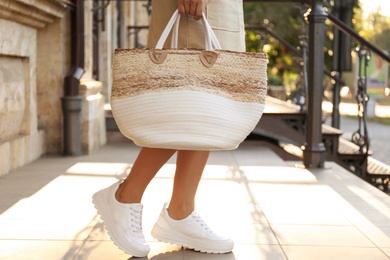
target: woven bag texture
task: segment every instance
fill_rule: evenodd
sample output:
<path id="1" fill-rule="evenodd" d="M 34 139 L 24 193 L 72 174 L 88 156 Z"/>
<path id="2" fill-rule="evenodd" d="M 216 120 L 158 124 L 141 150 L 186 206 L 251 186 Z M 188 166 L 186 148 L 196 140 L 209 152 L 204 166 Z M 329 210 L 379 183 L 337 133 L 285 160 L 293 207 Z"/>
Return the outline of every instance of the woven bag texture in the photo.
<path id="1" fill-rule="evenodd" d="M 267 60 L 264 53 L 247 53 L 228 51 L 222 51 L 218 50 L 214 51 L 218 56 L 216 63 L 210 68 L 205 67 L 200 60 L 201 50 L 180 49 L 166 50 L 167 57 L 163 64 L 157 64 L 151 61 L 148 49 L 117 49 L 114 56 L 113 73 L 113 80 L 112 99 L 118 99 L 156 91 L 170 91 L 189 90 L 205 92 L 225 97 L 234 100 L 242 102 L 248 102 L 265 103 L 267 88 L 267 77 L 266 72 Z"/>
<path id="2" fill-rule="evenodd" d="M 237 148 L 257 124 L 264 110 L 267 88 L 267 77 L 266 73 L 267 59 L 264 53 L 247 53 L 230 51 L 214 50 L 218 57 L 213 66 L 207 67 L 202 63 L 200 57 L 202 50 L 186 49 L 170 49 L 164 50 L 167 54 L 165 61 L 159 65 L 150 59 L 150 49 L 117 49 L 114 54 L 113 71 L 113 83 L 111 97 L 112 112 L 121 132 L 140 146 L 147 147 L 192 150 L 229 150 Z"/>

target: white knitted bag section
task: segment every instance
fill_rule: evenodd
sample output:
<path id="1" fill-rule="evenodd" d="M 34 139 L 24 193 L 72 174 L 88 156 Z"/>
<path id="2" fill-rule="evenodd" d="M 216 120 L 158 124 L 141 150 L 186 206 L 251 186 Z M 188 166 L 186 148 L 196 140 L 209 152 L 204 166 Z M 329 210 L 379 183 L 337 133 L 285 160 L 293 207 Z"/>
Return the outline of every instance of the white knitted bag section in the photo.
<path id="1" fill-rule="evenodd" d="M 239 145 L 255 127 L 264 110 L 264 104 L 239 102 L 222 97 L 202 92 L 183 90 L 185 91 L 174 91 L 147 93 L 132 97 L 112 100 L 111 104 L 115 119 L 122 133 L 128 138 L 134 141 L 136 145 L 143 147 L 163 148 L 185 150 L 229 150 L 236 149 Z"/>

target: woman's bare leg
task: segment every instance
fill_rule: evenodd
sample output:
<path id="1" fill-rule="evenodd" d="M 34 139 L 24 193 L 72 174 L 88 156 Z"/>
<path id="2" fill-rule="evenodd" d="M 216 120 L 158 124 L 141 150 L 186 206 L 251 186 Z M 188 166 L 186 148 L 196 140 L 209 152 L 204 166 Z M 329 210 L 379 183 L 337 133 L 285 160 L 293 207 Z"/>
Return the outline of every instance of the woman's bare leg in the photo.
<path id="1" fill-rule="evenodd" d="M 184 219 L 194 211 L 195 197 L 198 186 L 205 166 L 209 156 L 210 151 L 188 151 L 180 150 L 177 155 L 176 172 L 175 174 L 173 191 L 168 210 L 170 217 L 174 219 Z"/>
<path id="2" fill-rule="evenodd" d="M 157 173 L 162 166 L 169 160 L 176 151 L 176 150 L 165 149 L 147 148 L 142 148 L 128 176 L 125 180 L 119 187 L 116 193 L 116 198 L 119 202 L 126 203 L 140 203 L 142 198 L 143 193 L 150 182 Z"/>

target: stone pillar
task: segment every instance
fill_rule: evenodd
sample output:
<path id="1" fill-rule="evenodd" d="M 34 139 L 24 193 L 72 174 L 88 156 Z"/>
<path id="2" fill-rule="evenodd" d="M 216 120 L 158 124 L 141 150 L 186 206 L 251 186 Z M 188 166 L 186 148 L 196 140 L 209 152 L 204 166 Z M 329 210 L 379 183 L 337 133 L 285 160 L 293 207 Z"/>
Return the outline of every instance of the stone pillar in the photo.
<path id="1" fill-rule="evenodd" d="M 65 55 L 70 53 L 66 49 L 64 30 L 66 26 L 67 19 L 57 19 L 55 22 L 38 31 L 37 58 L 37 92 L 39 119 L 39 127 L 42 129 L 47 129 L 46 136 L 46 148 L 48 153 L 62 153 L 62 135 L 63 137 L 62 121 L 61 98 L 63 94 L 63 79 L 65 75 L 67 67 L 67 55 Z"/>
<path id="2" fill-rule="evenodd" d="M 88 154 L 97 149 L 106 143 L 106 130 L 104 108 L 104 104 L 105 102 L 104 97 L 101 93 L 102 87 L 102 83 L 98 81 L 91 80 L 85 81 L 85 80 L 81 82 L 80 89 L 80 95 L 82 98 L 81 125 L 81 141 L 82 151 L 84 154 Z"/>
<path id="3" fill-rule="evenodd" d="M 85 45 L 84 46 L 84 53 L 85 57 L 84 62 L 84 73 L 82 78 L 85 79 L 91 79 L 93 78 L 92 74 L 93 70 L 93 12 L 91 11 L 93 7 L 92 0 L 84 0 L 84 36 L 85 34 L 84 41 Z"/>
<path id="4" fill-rule="evenodd" d="M 82 100 L 81 111 L 81 145 L 82 153 L 89 154 L 106 143 L 106 138 L 105 119 L 104 108 L 105 98 L 102 94 L 102 87 L 106 83 L 99 78 L 100 82 L 93 78 L 93 65 L 94 61 L 93 50 L 93 13 L 91 10 L 94 8 L 92 0 L 85 0 L 84 5 L 84 39 L 85 45 L 84 50 L 85 54 L 84 59 L 84 69 L 85 71 L 80 82 L 79 94 Z M 107 76 L 111 74 L 111 59 L 109 59 L 111 51 L 107 54 L 102 44 L 99 44 L 99 56 L 104 58 L 99 60 L 99 66 L 100 70 L 99 76 L 106 80 Z M 106 24 L 104 26 L 105 29 L 110 29 L 111 22 L 106 16 L 104 20 Z M 110 3 L 105 11 L 103 12 L 108 13 L 112 6 L 116 4 Z M 111 43 L 108 39 L 107 43 Z"/>
<path id="5" fill-rule="evenodd" d="M 103 22 L 99 23 L 99 81 L 101 81 L 103 86 L 102 93 L 106 98 L 106 102 L 109 102 L 109 98 L 111 93 L 112 77 L 111 75 L 112 59 L 114 47 L 115 46 L 113 41 L 112 32 L 113 27 L 111 25 L 113 17 L 112 11 L 113 11 L 114 4 L 110 4 L 105 11 L 105 18 Z"/>

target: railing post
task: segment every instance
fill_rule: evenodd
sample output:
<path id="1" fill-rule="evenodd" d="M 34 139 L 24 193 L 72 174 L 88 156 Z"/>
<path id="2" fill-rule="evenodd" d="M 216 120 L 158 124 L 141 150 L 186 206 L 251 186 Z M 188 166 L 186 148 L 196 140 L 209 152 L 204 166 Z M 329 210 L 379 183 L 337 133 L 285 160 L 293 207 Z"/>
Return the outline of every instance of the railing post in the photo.
<path id="1" fill-rule="evenodd" d="M 311 11 L 308 16 L 309 24 L 309 37 L 308 84 L 307 110 L 306 133 L 305 143 L 303 148 L 304 152 L 303 164 L 307 167 L 315 167 L 320 168 L 324 166 L 324 155 L 325 147 L 322 141 L 322 108 L 323 86 L 324 56 L 323 47 L 324 49 L 325 35 L 325 21 L 327 16 L 323 8 L 323 0 L 311 0 Z"/>
<path id="2" fill-rule="evenodd" d="M 340 129 L 340 113 L 339 109 L 340 105 L 340 92 L 341 88 L 339 78 L 340 80 L 340 74 L 338 71 L 334 71 L 336 72 L 333 72 L 336 79 L 332 79 L 334 80 L 333 87 L 333 102 L 332 121 L 332 127 L 339 129 Z"/>

